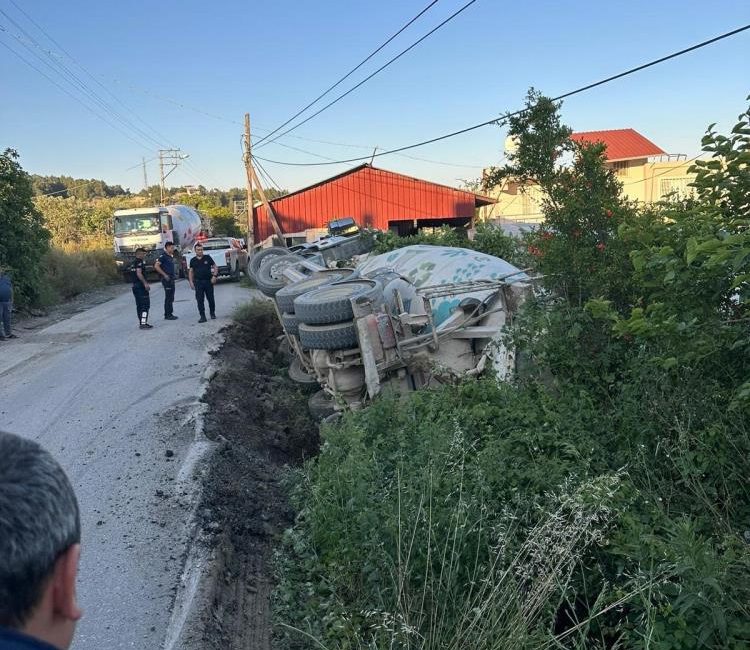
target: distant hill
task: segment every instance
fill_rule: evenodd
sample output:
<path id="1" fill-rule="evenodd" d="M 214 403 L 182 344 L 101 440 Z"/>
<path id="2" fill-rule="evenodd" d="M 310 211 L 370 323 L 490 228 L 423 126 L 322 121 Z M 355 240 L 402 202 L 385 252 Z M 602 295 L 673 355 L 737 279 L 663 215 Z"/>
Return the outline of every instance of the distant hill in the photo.
<path id="1" fill-rule="evenodd" d="M 66 198 L 74 197 L 81 199 L 106 198 L 131 196 L 130 189 L 124 189 L 119 185 L 108 185 L 105 181 L 94 179 L 77 179 L 67 176 L 44 176 L 32 174 L 32 185 L 37 196 L 44 195 Z"/>

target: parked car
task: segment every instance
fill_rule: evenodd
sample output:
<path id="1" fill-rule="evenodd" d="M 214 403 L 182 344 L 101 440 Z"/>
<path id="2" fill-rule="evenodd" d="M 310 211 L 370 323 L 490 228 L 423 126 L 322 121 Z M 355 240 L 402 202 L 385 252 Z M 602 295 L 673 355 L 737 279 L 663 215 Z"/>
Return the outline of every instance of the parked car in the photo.
<path id="1" fill-rule="evenodd" d="M 241 272 L 245 271 L 247 267 L 248 257 L 247 251 L 243 248 L 242 243 L 239 239 L 230 237 L 211 237 L 200 242 L 203 246 L 204 254 L 210 256 L 216 264 L 220 275 L 228 276 L 235 281 L 239 280 Z M 184 256 L 187 266 L 195 255 L 194 250 L 190 250 Z"/>

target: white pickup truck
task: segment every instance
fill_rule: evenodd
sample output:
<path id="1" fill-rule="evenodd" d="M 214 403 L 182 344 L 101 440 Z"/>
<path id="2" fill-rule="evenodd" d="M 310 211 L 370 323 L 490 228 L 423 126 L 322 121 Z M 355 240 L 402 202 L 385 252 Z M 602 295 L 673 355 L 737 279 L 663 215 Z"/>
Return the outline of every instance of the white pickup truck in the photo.
<path id="1" fill-rule="evenodd" d="M 218 267 L 219 275 L 229 276 L 233 281 L 239 281 L 240 273 L 246 271 L 248 259 L 248 255 L 240 240 L 232 237 L 214 237 L 197 242 L 203 245 L 204 255 L 210 256 Z M 189 267 L 190 261 L 195 255 L 194 249 L 184 253 L 185 264 Z"/>

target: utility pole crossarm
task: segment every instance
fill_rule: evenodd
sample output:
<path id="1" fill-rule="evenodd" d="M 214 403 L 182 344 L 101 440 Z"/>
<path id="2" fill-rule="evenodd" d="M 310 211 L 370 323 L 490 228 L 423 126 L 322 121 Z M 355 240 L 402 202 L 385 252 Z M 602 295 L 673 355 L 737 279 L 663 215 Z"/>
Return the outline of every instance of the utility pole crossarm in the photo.
<path id="1" fill-rule="evenodd" d="M 165 180 L 178 166 L 181 161 L 189 157 L 189 154 L 182 154 L 180 149 L 164 149 L 159 151 L 160 181 L 160 202 L 163 206 L 165 191 Z M 165 165 L 172 167 L 165 173 Z"/>

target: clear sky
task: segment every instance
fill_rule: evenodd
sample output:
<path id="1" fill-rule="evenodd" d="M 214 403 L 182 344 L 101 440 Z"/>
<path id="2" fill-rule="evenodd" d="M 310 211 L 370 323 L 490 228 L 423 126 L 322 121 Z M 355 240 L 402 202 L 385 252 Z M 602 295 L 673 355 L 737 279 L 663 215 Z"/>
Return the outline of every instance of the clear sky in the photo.
<path id="1" fill-rule="evenodd" d="M 100 178 L 139 191 L 144 183 L 139 162 L 146 157 L 150 184 L 158 181 L 157 148 L 175 146 L 190 154 L 189 162 L 170 176 L 169 184 L 203 184 L 209 187 L 245 186 L 240 145 L 243 115 L 248 111 L 258 136 L 274 128 L 323 91 L 428 4 L 428 0 L 277 0 L 273 2 L 230 0 L 165 0 L 93 1 L 14 0 L 57 42 L 53 43 L 9 0 L 0 2 L 0 64 L 0 148 L 15 147 L 27 172 Z M 336 160 L 369 154 L 373 147 L 393 148 L 456 130 L 520 107 L 530 85 L 553 96 L 750 23 L 750 0 L 528 1 L 478 0 L 459 16 L 348 97 L 279 142 L 257 150 L 258 155 L 282 161 L 316 162 L 322 159 L 280 145 L 285 144 Z M 695 155 L 706 126 L 713 121 L 728 131 L 750 94 L 750 31 L 568 100 L 563 107 L 563 118 L 575 131 L 633 127 L 667 151 Z M 499 161 L 504 137 L 502 128 L 489 127 L 407 153 L 433 162 L 393 155 L 377 158 L 375 165 L 447 184 L 479 176 L 482 167 Z M 462 6 L 466 0 L 441 0 L 403 34 L 335 92 L 349 88 Z M 293 190 L 351 166 L 297 167 L 263 164 L 278 185 Z M 87 92 L 96 94 L 107 108 L 36 57 L 62 63 L 77 74 Z M 10 46 L 80 100 L 76 101 L 9 51 Z M 93 76 L 88 76 L 64 52 L 68 53 Z"/>

